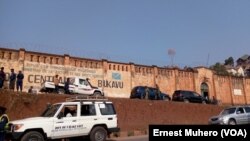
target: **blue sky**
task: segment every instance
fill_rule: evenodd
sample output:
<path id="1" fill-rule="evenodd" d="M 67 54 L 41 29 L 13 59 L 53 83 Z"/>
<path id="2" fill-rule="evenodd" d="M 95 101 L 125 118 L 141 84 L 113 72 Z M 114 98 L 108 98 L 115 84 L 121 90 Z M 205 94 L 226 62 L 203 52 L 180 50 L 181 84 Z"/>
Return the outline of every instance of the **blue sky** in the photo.
<path id="1" fill-rule="evenodd" d="M 30 51 L 34 51 L 57 54 L 67 54 L 78 57 L 98 59 L 106 59 L 113 61 L 128 63 L 133 62 L 137 64 L 162 66 L 177 65 L 181 67 L 186 66 L 209 66 L 219 62 L 224 63 L 224 60 L 231 56 L 236 60 L 245 54 L 250 54 L 250 0 L 0 0 L 0 47 L 11 48 L 15 49 L 24 48 Z M 174 50 L 175 54 L 171 56 L 168 54 L 168 50 Z"/>

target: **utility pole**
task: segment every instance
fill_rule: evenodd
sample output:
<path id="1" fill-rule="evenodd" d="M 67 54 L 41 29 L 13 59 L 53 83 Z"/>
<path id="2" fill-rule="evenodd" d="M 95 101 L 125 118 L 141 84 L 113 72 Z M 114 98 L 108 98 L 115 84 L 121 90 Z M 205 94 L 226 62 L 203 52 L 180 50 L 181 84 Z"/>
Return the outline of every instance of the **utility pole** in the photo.
<path id="1" fill-rule="evenodd" d="M 210 54 L 208 53 L 207 59 L 206 66 L 209 67 L 208 64 L 209 66 L 209 60 Z"/>
<path id="2" fill-rule="evenodd" d="M 175 53 L 176 53 L 174 49 L 168 49 L 168 55 L 170 56 L 171 60 L 171 64 L 172 68 L 173 66 L 174 62 L 173 64 L 174 58 Z"/>

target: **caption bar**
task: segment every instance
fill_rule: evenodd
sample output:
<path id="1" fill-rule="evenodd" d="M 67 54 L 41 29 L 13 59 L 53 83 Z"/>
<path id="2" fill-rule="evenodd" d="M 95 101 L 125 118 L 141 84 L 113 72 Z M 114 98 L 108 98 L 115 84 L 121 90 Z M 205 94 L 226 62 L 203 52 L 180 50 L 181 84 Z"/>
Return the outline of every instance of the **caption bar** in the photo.
<path id="1" fill-rule="evenodd" d="M 250 125 L 149 125 L 149 141 L 162 140 L 175 139 L 182 138 L 186 138 L 194 140 L 209 139 L 219 141 L 233 140 L 231 139 L 245 141 L 250 141 L 250 130 Z"/>

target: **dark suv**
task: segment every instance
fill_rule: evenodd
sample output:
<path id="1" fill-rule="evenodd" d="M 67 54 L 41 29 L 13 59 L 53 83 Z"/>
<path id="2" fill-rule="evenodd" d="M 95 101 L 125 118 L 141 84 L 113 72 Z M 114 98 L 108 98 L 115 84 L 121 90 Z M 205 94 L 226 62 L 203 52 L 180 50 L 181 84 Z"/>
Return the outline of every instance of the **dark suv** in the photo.
<path id="1" fill-rule="evenodd" d="M 149 94 L 147 99 L 146 96 L 146 90 L 145 92 L 146 86 L 137 86 L 133 88 L 131 92 L 130 98 L 133 99 L 133 98 L 146 99 L 157 100 L 161 100 L 170 101 L 171 99 L 171 98 L 168 94 L 160 92 L 160 94 L 157 98 L 157 89 L 153 87 L 148 87 L 149 89 Z"/>
<path id="2" fill-rule="evenodd" d="M 182 101 L 188 103 L 190 102 L 195 103 L 201 103 L 205 104 L 209 102 L 208 101 L 207 99 L 196 92 L 188 90 L 177 90 L 173 93 L 172 97 L 172 101 Z"/>

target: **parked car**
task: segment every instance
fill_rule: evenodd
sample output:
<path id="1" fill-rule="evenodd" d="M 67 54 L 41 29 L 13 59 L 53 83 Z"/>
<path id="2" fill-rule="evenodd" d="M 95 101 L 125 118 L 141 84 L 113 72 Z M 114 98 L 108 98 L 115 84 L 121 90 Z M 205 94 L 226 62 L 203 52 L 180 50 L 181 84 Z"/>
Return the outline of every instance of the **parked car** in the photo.
<path id="1" fill-rule="evenodd" d="M 246 124 L 250 124 L 250 106 L 244 105 L 246 106 L 234 106 L 228 107 L 222 110 L 219 115 L 215 116 L 210 117 L 208 123 L 211 124 L 228 125 Z"/>
<path id="2" fill-rule="evenodd" d="M 135 98 L 144 99 L 157 100 L 161 100 L 170 101 L 171 99 L 171 98 L 168 94 L 161 92 L 160 93 L 160 94 L 157 98 L 157 89 L 153 87 L 141 86 L 137 86 L 133 88 L 131 92 L 130 98 L 132 99 Z M 148 88 L 149 92 L 149 94 L 147 98 L 146 96 L 146 88 Z"/>
<path id="3" fill-rule="evenodd" d="M 188 103 L 190 102 L 195 103 L 201 103 L 206 104 L 210 102 L 207 99 L 196 92 L 188 90 L 178 90 L 174 91 L 174 92 L 172 96 L 172 101 L 180 101 Z"/>

